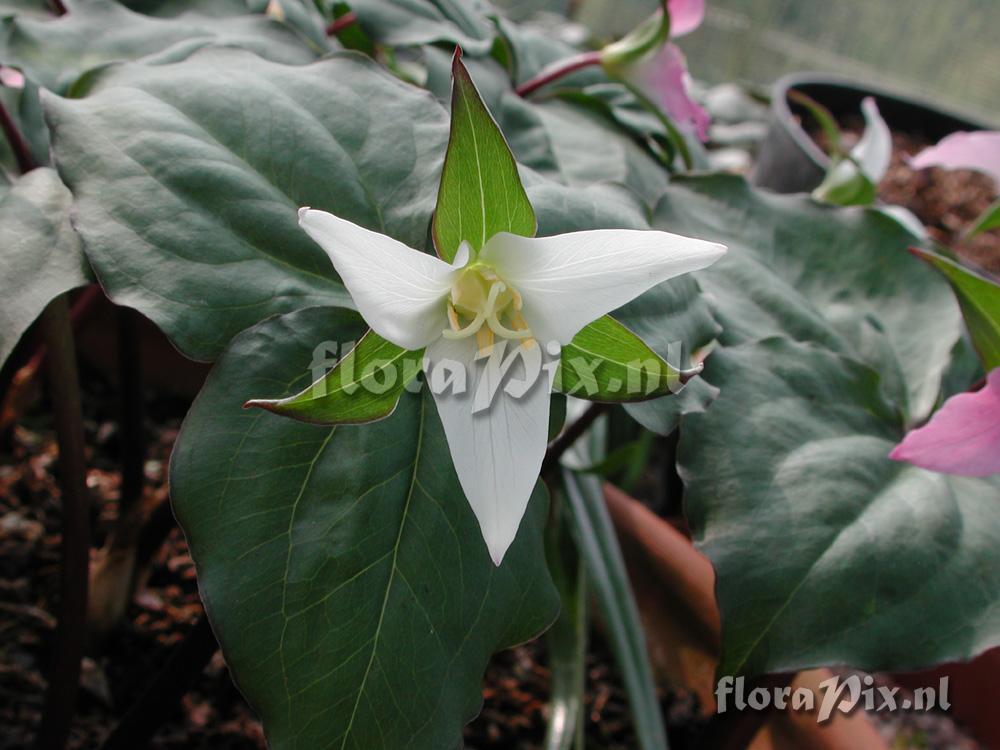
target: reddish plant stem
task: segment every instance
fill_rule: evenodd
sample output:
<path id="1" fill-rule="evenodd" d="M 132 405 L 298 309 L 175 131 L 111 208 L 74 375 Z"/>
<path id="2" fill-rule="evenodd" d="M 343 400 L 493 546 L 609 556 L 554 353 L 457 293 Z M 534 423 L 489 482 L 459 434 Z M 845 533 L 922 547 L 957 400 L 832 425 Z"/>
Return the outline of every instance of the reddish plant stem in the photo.
<path id="1" fill-rule="evenodd" d="M 29 172 L 37 166 L 31 154 L 30 148 L 23 135 L 2 101 L 0 101 L 0 126 L 14 154 L 18 168 L 22 174 Z"/>
<path id="2" fill-rule="evenodd" d="M 355 11 L 350 11 L 333 20 L 327 27 L 326 32 L 327 36 L 334 36 L 344 29 L 356 23 L 358 19 Z"/>
<path id="3" fill-rule="evenodd" d="M 43 314 L 42 328 L 48 351 L 47 362 L 59 453 L 59 474 L 61 489 L 62 527 L 59 611 L 41 723 L 35 744 L 36 750 L 60 750 L 66 746 L 76 706 L 82 658 L 85 646 L 90 544 L 89 511 L 81 401 L 73 335 L 67 298 L 65 294 L 54 299 Z"/>
<path id="4" fill-rule="evenodd" d="M 526 97 L 538 89 L 581 69 L 600 64 L 602 55 L 597 50 L 574 56 L 558 62 L 544 69 L 536 76 L 516 87 L 515 92 L 522 97 Z"/>

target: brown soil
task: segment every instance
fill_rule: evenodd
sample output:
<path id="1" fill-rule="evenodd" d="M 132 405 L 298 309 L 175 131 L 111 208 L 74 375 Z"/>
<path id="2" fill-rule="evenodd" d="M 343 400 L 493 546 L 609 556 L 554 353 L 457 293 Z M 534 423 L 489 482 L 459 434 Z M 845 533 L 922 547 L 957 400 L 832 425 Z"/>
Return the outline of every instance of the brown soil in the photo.
<path id="1" fill-rule="evenodd" d="M 893 131 L 893 155 L 889 169 L 879 186 L 879 198 L 886 203 L 903 206 L 912 212 L 923 222 L 933 239 L 956 252 L 966 262 L 995 274 L 1000 274 L 1000 230 L 986 232 L 970 240 L 964 240 L 964 234 L 996 199 L 996 187 L 990 177 L 976 171 L 939 169 L 913 170 L 906 161 L 931 144 L 926 139 Z M 847 118 L 842 133 L 843 147 L 849 150 L 860 138 L 863 128 L 859 118 Z M 822 148 L 826 148 L 823 138 L 814 134 L 814 138 Z"/>
<path id="2" fill-rule="evenodd" d="M 46 405 L 42 402 L 10 433 L 0 437 L 0 748 L 30 748 L 40 719 L 58 593 L 60 528 L 57 453 Z M 146 579 L 137 592 L 123 622 L 108 643 L 85 659 L 80 700 L 69 748 L 97 748 L 202 614 L 193 565 L 181 530 L 174 528 L 151 562 Z M 469 750 L 540 749 L 545 735 L 550 676 L 546 664 L 544 639 L 496 655 L 487 669 L 482 713 L 464 732 Z M 196 749 L 263 750 L 265 746 L 261 725 L 233 683 L 219 653 L 148 746 L 156 750 Z M 120 480 L 114 394 L 93 372 L 85 377 L 84 401 L 88 447 L 88 482 L 94 503 L 94 545 L 102 544 L 117 517 Z M 586 704 L 588 742 L 605 750 L 627 750 L 636 746 L 621 681 L 604 643 L 595 635 L 588 661 Z M 161 399 L 150 405 L 146 428 L 151 443 L 145 468 L 147 484 L 144 502 L 149 508 L 165 501 L 168 457 L 188 404 Z"/>

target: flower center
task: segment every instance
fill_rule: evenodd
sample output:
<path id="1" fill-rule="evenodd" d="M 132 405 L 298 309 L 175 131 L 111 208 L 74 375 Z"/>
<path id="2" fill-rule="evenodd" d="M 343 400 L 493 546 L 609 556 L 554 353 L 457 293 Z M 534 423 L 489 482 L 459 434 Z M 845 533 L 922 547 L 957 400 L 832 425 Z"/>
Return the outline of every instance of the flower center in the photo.
<path id="1" fill-rule="evenodd" d="M 452 287 L 447 303 L 447 313 L 450 327 L 442 332 L 443 337 L 451 339 L 462 339 L 475 335 L 480 353 L 488 353 L 496 335 L 504 339 L 522 339 L 528 349 L 535 344 L 531 332 L 521 312 L 522 304 L 521 294 L 505 282 L 488 266 L 475 264 L 464 269 Z"/>

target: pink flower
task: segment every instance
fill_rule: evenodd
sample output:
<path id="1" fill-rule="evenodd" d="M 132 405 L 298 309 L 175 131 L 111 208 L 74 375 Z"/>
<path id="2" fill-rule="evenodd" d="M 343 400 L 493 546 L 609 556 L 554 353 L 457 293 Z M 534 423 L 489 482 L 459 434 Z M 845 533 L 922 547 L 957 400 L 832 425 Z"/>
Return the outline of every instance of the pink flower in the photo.
<path id="1" fill-rule="evenodd" d="M 691 96 L 691 81 L 683 52 L 668 40 L 689 33 L 702 23 L 705 13 L 704 0 L 664 0 L 662 8 L 624 38 L 604 48 L 600 54 L 601 63 L 610 75 L 621 80 L 648 105 L 665 114 L 680 130 L 696 134 L 703 142 L 708 136 L 709 115 Z"/>
<path id="2" fill-rule="evenodd" d="M 908 462 L 926 469 L 943 473 L 980 477 L 1000 473 L 1000 368 L 996 368 L 989 375 L 985 386 L 977 392 L 959 394 L 947 400 L 926 425 L 907 434 L 902 442 L 894 448 L 889 457 L 894 460 Z"/>
<path id="3" fill-rule="evenodd" d="M 20 89 L 24 87 L 24 77 L 22 73 L 16 69 L 4 66 L 0 66 L 0 85 L 9 88 L 16 89 Z"/>
<path id="4" fill-rule="evenodd" d="M 910 164 L 915 170 L 936 166 L 948 169 L 970 169 L 980 171 L 992 177 L 996 183 L 1000 186 L 1000 132 L 990 131 L 954 133 L 941 140 L 937 145 L 927 148 L 910 160 Z"/>
<path id="5" fill-rule="evenodd" d="M 670 22 L 670 35 L 675 38 L 690 33 L 699 27 L 704 20 L 705 12 L 705 0 L 669 0 L 668 7 Z"/>
<path id="6" fill-rule="evenodd" d="M 690 95 L 691 80 L 682 51 L 672 43 L 666 43 L 655 54 L 648 55 L 629 65 L 624 72 L 625 80 L 665 113 L 683 130 L 694 133 L 703 141 L 707 140 L 710 116 Z"/>

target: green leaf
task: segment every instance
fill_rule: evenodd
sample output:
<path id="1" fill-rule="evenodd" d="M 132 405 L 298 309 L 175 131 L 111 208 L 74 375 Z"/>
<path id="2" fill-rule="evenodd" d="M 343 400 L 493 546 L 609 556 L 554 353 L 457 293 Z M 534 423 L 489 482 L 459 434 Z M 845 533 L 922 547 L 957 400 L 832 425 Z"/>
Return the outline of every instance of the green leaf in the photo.
<path id="1" fill-rule="evenodd" d="M 357 338 L 364 331 L 355 313 L 340 309 L 314 308 L 271 319 L 238 336 L 218 361 L 184 424 L 171 464 L 171 498 L 198 567 L 200 591 L 227 662 L 241 690 L 262 719 L 271 749 L 336 748 L 435 750 L 460 747 L 460 728 L 476 714 L 481 704 L 480 681 L 491 653 L 533 637 L 554 619 L 559 601 L 545 568 L 542 534 L 548 507 L 543 485 L 538 485 L 518 535 L 502 566 L 495 568 L 453 470 L 445 438 L 430 394 L 404 394 L 393 416 L 370 425 L 323 427 L 239 407 L 245 399 L 277 389 L 293 393 L 307 384 L 315 342 Z"/>
<path id="2" fill-rule="evenodd" d="M 684 383 L 699 370 L 680 371 L 657 354 L 638 336 L 612 317 L 606 315 L 582 329 L 561 352 L 561 361 L 555 377 L 554 388 L 566 394 L 592 401 L 616 402 L 643 401 L 680 391 Z"/>
<path id="3" fill-rule="evenodd" d="M 471 55 L 486 55 L 492 47 L 496 32 L 488 17 L 493 11 L 483 0 L 351 0 L 350 5 L 357 14 L 362 27 L 373 40 L 389 46 L 413 46 L 439 42 L 448 42 L 461 46 L 463 50 Z"/>
<path id="4" fill-rule="evenodd" d="M 329 425 L 366 423 L 386 417 L 393 412 L 404 389 L 421 371 L 423 351 L 408 351 L 384 339 L 370 329 L 355 346 L 352 342 L 326 342 L 342 351 L 347 347 L 347 352 L 335 366 L 302 391 L 290 397 L 275 400 L 255 399 L 248 401 L 244 406 L 263 408 L 274 413 L 312 423 Z M 326 363 L 320 357 L 328 353 L 322 343 L 314 352 L 312 367 L 314 372 Z"/>
<path id="5" fill-rule="evenodd" d="M 604 181 L 620 182 L 632 189 L 649 203 L 654 203 L 662 193 L 668 182 L 667 173 L 662 164 L 646 149 L 639 145 L 634 137 L 611 119 L 608 108 L 598 104 L 585 95 L 578 95 L 576 100 L 586 102 L 585 106 L 567 101 L 551 100 L 532 105 L 533 111 L 539 117 L 549 139 L 562 181 L 570 185 L 586 185 Z"/>
<path id="6" fill-rule="evenodd" d="M 461 243 L 467 240 L 474 253 L 479 251 L 491 237 L 500 232 L 508 232 L 524 236 L 533 236 L 537 227 L 534 213 L 518 175 L 517 166 L 501 131 L 485 106 L 461 59 L 461 52 L 456 52 L 453 62 L 453 84 L 450 138 L 445 159 L 433 222 L 434 243 L 439 255 L 447 261 L 452 261 Z"/>
<path id="7" fill-rule="evenodd" d="M 776 335 L 818 343 L 832 350 L 863 359 L 883 374 L 886 393 L 914 424 L 926 418 L 937 401 L 943 375 L 962 330 L 960 313 L 945 282 L 906 252 L 914 238 L 903 226 L 874 210 L 820 206 L 805 196 L 780 196 L 752 188 L 742 178 L 720 175 L 675 178 L 656 210 L 653 226 L 669 231 L 724 243 L 730 248 L 725 258 L 694 277 L 706 293 L 723 331 L 719 341 L 728 346 Z"/>
<path id="8" fill-rule="evenodd" d="M 0 86 L 0 99 L 26 143 L 33 164 L 44 167 L 49 162 L 50 146 L 48 130 L 45 124 L 40 105 L 40 91 L 38 85 L 28 77 L 24 77 L 23 87 L 16 89 Z M 6 173 L 0 179 L 9 183 L 21 174 L 17 160 L 6 137 L 0 137 L 0 173 Z"/>
<path id="9" fill-rule="evenodd" d="M 992 205 L 978 217 L 973 227 L 967 233 L 969 237 L 974 237 L 987 231 L 1000 228 L 1000 200 Z"/>
<path id="10" fill-rule="evenodd" d="M 53 14 L 51 5 L 45 0 L 3 0 L 0 4 L 0 18 L 11 16 L 27 16 L 47 19 L 51 19 Z"/>
<path id="11" fill-rule="evenodd" d="M 551 692 L 548 723 L 544 745 L 545 750 L 574 750 L 584 750 L 584 693 L 586 674 L 585 662 L 587 642 L 587 600 L 585 566 L 573 541 L 565 503 L 554 501 L 552 517 L 546 529 L 546 552 L 549 569 L 560 596 L 561 608 L 559 616 L 546 635 L 551 676 Z"/>
<path id="12" fill-rule="evenodd" d="M 318 54 L 324 54 L 331 49 L 330 41 L 326 32 L 327 22 L 314 0 L 247 0 L 250 10 L 257 13 L 267 13 L 271 19 L 285 26 L 301 38 L 304 44 L 312 49 Z"/>
<path id="13" fill-rule="evenodd" d="M 666 12 L 667 4 L 665 0 L 661 3 L 662 7 L 619 40 L 606 46 L 601 52 L 602 64 L 609 70 L 619 69 L 635 62 L 658 49 L 668 41 L 670 36 L 670 12 Z"/>
<path id="14" fill-rule="evenodd" d="M 807 110 L 819 126 L 826 139 L 828 146 L 827 152 L 831 159 L 841 158 L 845 153 L 841 143 L 841 136 L 839 126 L 833 114 L 827 108 L 805 93 L 794 89 L 787 92 L 788 99 Z"/>
<path id="15" fill-rule="evenodd" d="M 987 372 L 1000 366 L 1000 284 L 933 251 L 913 248 L 914 253 L 929 263 L 947 278 L 958 300 L 974 345 Z"/>
<path id="16" fill-rule="evenodd" d="M 4 272 L 0 276 L 0 296 L 4 301 L 0 313 L 0 365 L 6 360 L 23 334 L 53 298 L 76 287 L 83 286 L 91 281 L 90 272 L 81 250 L 79 238 L 70 224 L 71 195 L 52 169 L 38 168 L 18 179 L 0 199 L 0 233 L 3 237 Z"/>
<path id="17" fill-rule="evenodd" d="M 791 672 L 820 665 L 845 664 L 867 671 L 898 671 L 967 658 L 1000 643 L 1000 478 L 976 480 L 933 473 L 887 458 L 905 432 L 893 406 L 881 396 L 877 374 L 861 364 L 812 344 L 773 339 L 713 353 L 705 375 L 722 393 L 704 414 L 686 418 L 681 433 L 678 465 L 685 483 L 685 502 L 695 541 L 714 565 L 724 634 L 719 675 Z"/>
<path id="18" fill-rule="evenodd" d="M 135 59 L 163 51 L 183 42 L 190 48 L 212 43 L 244 47 L 274 61 L 292 64 L 307 63 L 317 56 L 285 27 L 261 15 L 251 15 L 216 18 L 190 13 L 174 18 L 156 18 L 133 12 L 111 0 L 89 0 L 73 6 L 73 11 L 60 18 L 43 20 L 21 17 L 2 20 L 0 30 L 0 59 L 6 64 L 20 67 L 42 86 L 52 91 L 63 92 L 85 71 L 112 61 Z"/>
<path id="19" fill-rule="evenodd" d="M 661 710 L 657 699 L 643 630 L 614 528 L 605 504 L 600 480 L 593 476 L 583 476 L 564 469 L 563 476 L 567 502 L 573 531 L 606 625 L 611 648 L 622 672 L 640 750 L 666 750 L 667 742 Z"/>
<path id="20" fill-rule="evenodd" d="M 813 197 L 822 202 L 840 206 L 853 206 L 872 205 L 877 197 L 877 188 L 868 177 L 863 174 L 857 164 L 850 157 L 843 157 L 834 161 L 821 184 L 812 193 Z"/>
<path id="21" fill-rule="evenodd" d="M 447 133 L 444 112 L 429 95 L 392 77 L 368 59 L 352 53 L 336 54 L 308 66 L 287 67 L 239 50 L 206 49 L 177 64 L 151 66 L 130 64 L 109 67 L 92 78 L 82 100 L 44 97 L 57 166 L 76 199 L 75 220 L 90 260 L 113 300 L 138 309 L 163 329 L 183 353 L 198 359 L 213 359 L 234 334 L 270 315 L 317 304 L 352 304 L 325 253 L 297 226 L 296 211 L 301 205 L 322 209 L 418 248 L 424 247 Z"/>
<path id="22" fill-rule="evenodd" d="M 162 17 L 174 17 L 191 12 L 214 17 L 221 17 L 243 15 L 248 12 L 249 0 L 122 0 L 121 4 L 133 11 L 148 15 Z"/>

